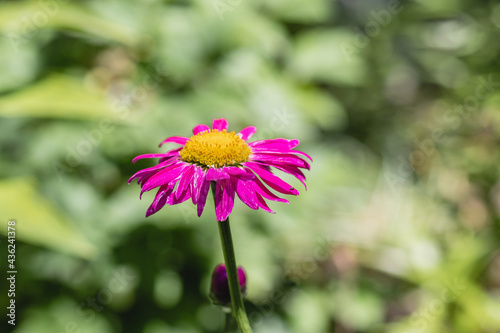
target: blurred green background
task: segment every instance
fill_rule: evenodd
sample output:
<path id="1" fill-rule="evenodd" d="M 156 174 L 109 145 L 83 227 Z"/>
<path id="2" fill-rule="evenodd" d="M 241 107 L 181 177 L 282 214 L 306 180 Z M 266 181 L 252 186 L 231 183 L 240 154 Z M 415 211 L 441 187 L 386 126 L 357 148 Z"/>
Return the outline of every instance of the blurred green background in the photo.
<path id="1" fill-rule="evenodd" d="M 495 1 L 452 0 L 378 1 L 359 0 L 261 1 L 225 0 L 161 1 L 157 0 L 43 1 L 1 1 L 0 8 L 0 233 L 6 234 L 8 220 L 16 219 L 16 333 L 49 332 L 115 332 L 174 333 L 220 332 L 224 314 L 207 299 L 211 270 L 223 260 L 214 213 L 209 203 L 200 219 L 189 202 L 166 208 L 146 220 L 144 215 L 155 193 L 146 193 L 140 201 L 138 184 L 126 185 L 131 174 L 156 162 L 151 160 L 130 163 L 135 155 L 172 149 L 175 145 L 158 149 L 157 144 L 170 135 L 189 136 L 194 125 L 225 117 L 234 131 L 253 124 L 259 129 L 253 140 L 280 137 L 302 141 L 298 148 L 314 157 L 312 171 L 307 173 L 308 189 L 288 204 L 270 203 L 277 215 L 251 210 L 238 201 L 231 217 L 238 263 L 244 266 L 248 275 L 247 309 L 255 332 L 396 332 L 500 333 L 500 184 L 499 180 L 500 102 L 500 4 Z M 2 277 L 7 273 L 7 240 L 0 238 Z M 2 312 L 9 302 L 3 277 L 0 298 Z M 299 181 L 282 176 L 300 189 Z"/>

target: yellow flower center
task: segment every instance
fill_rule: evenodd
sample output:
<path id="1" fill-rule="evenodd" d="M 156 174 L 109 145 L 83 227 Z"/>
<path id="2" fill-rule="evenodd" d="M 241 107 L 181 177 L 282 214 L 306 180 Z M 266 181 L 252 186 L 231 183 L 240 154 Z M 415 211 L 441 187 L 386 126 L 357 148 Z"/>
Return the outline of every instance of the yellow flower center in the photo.
<path id="1" fill-rule="evenodd" d="M 215 129 L 198 133 L 190 138 L 186 143 L 184 148 L 180 152 L 181 159 L 186 162 L 195 164 L 209 168 L 221 168 L 225 166 L 233 166 L 248 161 L 251 151 L 250 147 L 233 131 L 229 133 L 225 130 L 221 131 Z"/>

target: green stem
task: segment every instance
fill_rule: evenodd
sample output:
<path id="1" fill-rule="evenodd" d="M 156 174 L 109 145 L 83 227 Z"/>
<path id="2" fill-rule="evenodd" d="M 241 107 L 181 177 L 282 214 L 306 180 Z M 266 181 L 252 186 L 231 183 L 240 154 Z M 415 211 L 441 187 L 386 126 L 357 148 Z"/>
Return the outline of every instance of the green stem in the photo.
<path id="1" fill-rule="evenodd" d="M 225 315 L 225 324 L 223 329 L 223 333 L 227 333 L 234 332 L 236 328 L 235 321 L 233 316 L 231 312 L 226 312 Z"/>
<path id="2" fill-rule="evenodd" d="M 249 324 L 240 290 L 237 268 L 232 239 L 229 220 L 229 218 L 224 221 L 218 221 L 219 229 L 227 273 L 230 295 L 232 306 L 232 313 L 237 323 L 239 328 L 242 333 L 251 333 L 252 331 Z M 212 181 L 211 185 L 213 194 L 215 199 L 216 184 Z"/>

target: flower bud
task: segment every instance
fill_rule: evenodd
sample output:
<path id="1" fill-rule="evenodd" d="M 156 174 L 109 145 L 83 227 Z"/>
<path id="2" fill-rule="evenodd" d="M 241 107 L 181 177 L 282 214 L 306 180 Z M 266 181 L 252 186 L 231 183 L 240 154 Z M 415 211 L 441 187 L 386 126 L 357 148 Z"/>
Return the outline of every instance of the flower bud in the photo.
<path id="1" fill-rule="evenodd" d="M 225 264 L 220 264 L 216 266 L 212 275 L 211 288 L 210 297 L 215 304 L 225 306 L 230 306 L 231 302 L 228 280 L 226 268 Z M 246 294 L 246 277 L 244 269 L 241 266 L 237 267 L 239 285 L 243 298 Z"/>

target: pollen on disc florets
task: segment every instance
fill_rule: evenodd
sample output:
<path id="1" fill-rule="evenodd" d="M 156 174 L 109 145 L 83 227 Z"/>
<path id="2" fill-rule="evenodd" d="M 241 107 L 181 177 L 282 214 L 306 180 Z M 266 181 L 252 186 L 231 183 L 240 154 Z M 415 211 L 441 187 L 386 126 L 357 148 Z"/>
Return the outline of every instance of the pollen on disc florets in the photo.
<path id="1" fill-rule="evenodd" d="M 191 137 L 186 143 L 184 147 L 180 152 L 181 159 L 186 162 L 196 164 L 208 168 L 221 168 L 225 166 L 233 166 L 248 161 L 251 151 L 250 147 L 234 132 L 220 131 L 214 129 L 198 133 Z"/>

